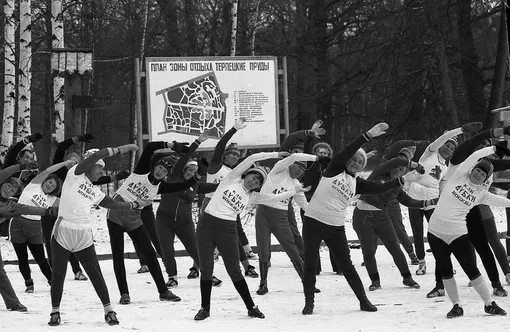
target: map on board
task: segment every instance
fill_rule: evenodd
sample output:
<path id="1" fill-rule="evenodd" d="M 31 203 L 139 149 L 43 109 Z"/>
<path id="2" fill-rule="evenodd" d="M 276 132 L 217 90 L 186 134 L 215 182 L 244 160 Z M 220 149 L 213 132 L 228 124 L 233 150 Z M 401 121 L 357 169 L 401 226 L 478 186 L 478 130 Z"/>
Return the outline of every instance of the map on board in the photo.
<path id="1" fill-rule="evenodd" d="M 227 110 L 225 100 L 229 94 L 222 93 L 214 72 L 209 73 L 199 76 L 156 92 L 156 95 L 162 95 L 165 101 L 165 110 L 163 113 L 163 120 L 166 130 L 158 134 L 173 132 L 193 135 L 198 136 L 205 130 L 209 130 L 209 137 L 220 139 L 225 132 L 226 114 Z"/>

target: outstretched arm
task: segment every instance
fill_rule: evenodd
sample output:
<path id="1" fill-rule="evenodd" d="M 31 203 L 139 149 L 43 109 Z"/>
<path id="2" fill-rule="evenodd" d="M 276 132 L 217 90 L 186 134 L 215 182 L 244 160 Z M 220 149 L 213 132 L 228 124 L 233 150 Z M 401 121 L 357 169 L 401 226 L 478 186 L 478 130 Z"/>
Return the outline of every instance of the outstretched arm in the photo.
<path id="1" fill-rule="evenodd" d="M 114 148 L 106 148 L 94 153 L 90 156 L 80 162 L 77 166 L 75 170 L 75 175 L 79 175 L 84 173 L 93 167 L 99 160 L 118 154 L 122 154 L 130 151 L 134 151 L 139 150 L 137 146 L 133 144 L 129 144 L 121 146 Z"/>
<path id="2" fill-rule="evenodd" d="M 399 186 L 402 186 L 405 182 L 402 177 L 400 177 L 383 183 L 379 182 L 371 181 L 360 178 L 356 178 L 356 189 L 355 194 L 379 194 Z"/>
<path id="3" fill-rule="evenodd" d="M 51 174 L 63 167 L 70 167 L 75 163 L 72 161 L 64 161 L 66 162 L 61 162 L 53 165 L 47 168 L 38 174 L 31 182 L 31 183 L 36 184 L 40 184 Z"/>
<path id="4" fill-rule="evenodd" d="M 216 174 L 220 169 L 223 164 L 223 156 L 226 146 L 228 142 L 233 136 L 237 131 L 236 127 L 232 127 L 227 133 L 225 133 L 216 146 L 207 171 L 208 174 Z"/>

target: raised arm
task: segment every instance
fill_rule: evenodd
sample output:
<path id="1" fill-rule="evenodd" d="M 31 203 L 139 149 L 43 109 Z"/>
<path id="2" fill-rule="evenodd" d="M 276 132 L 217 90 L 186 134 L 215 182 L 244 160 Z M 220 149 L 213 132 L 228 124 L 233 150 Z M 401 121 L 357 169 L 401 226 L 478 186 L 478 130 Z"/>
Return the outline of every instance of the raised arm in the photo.
<path id="1" fill-rule="evenodd" d="M 347 162 L 356 152 L 361 146 L 370 139 L 364 134 L 359 136 L 351 142 L 340 151 L 335 154 L 332 160 L 326 169 L 324 173 L 324 177 L 332 177 L 337 175 L 343 172 L 345 168 Z"/>
<path id="2" fill-rule="evenodd" d="M 262 153 L 252 154 L 246 158 L 231 171 L 223 181 L 227 180 L 228 181 L 238 178 L 256 162 L 262 160 L 273 158 L 279 158 L 279 152 L 268 152 L 270 153 L 260 152 Z"/>
<path id="3" fill-rule="evenodd" d="M 457 170 L 457 172 L 463 173 L 467 173 L 471 170 L 474 165 L 476 165 L 479 160 L 480 159 L 492 154 L 496 152 L 496 148 L 494 146 L 490 146 L 476 151 L 471 154 L 465 161 L 460 164 Z"/>
<path id="4" fill-rule="evenodd" d="M 0 171 L 0 184 L 1 184 L 10 177 L 19 172 L 20 172 L 20 166 L 16 164 L 15 165 L 9 166 Z"/>
<path id="5" fill-rule="evenodd" d="M 216 174 L 220 170 L 223 163 L 223 155 L 225 151 L 226 146 L 228 142 L 238 130 L 235 125 L 226 133 L 225 133 L 216 146 L 207 171 L 208 174 Z"/>
<path id="6" fill-rule="evenodd" d="M 61 162 L 53 165 L 47 168 L 38 174 L 31 182 L 31 183 L 36 184 L 40 184 L 51 174 L 63 167 L 70 167 L 75 164 L 73 163 L 75 162 L 69 160 L 67 161 Z"/>
<path id="7" fill-rule="evenodd" d="M 402 177 L 401 177 L 385 182 L 379 182 L 371 181 L 360 178 L 356 178 L 356 187 L 355 194 L 378 194 L 403 185 L 405 182 Z"/>
<path id="8" fill-rule="evenodd" d="M 30 206 L 12 201 L 9 201 L 0 203 L 0 216 L 10 218 L 8 217 L 13 217 L 25 215 L 38 215 L 43 216 L 52 215 L 56 215 L 57 209 L 53 208 L 46 209 L 40 207 Z"/>
<path id="9" fill-rule="evenodd" d="M 370 174 L 369 179 L 378 177 L 378 176 L 382 175 L 387 174 L 392 170 L 399 167 L 403 166 L 410 167 L 412 163 L 411 161 L 404 157 L 395 157 L 390 160 L 382 163 Z"/>
<path id="10" fill-rule="evenodd" d="M 315 155 L 302 153 L 294 153 L 287 157 L 282 160 L 278 161 L 274 166 L 270 172 L 274 174 L 285 170 L 291 165 L 297 161 L 317 161 L 318 159 L 319 158 Z"/>
<path id="11" fill-rule="evenodd" d="M 107 148 L 97 151 L 87 158 L 83 160 L 76 166 L 75 171 L 75 175 L 79 175 L 84 173 L 93 167 L 99 160 L 118 154 L 122 154 L 130 151 L 134 151 L 138 150 L 138 146 L 132 144 L 125 145 L 113 148 Z"/>
<path id="12" fill-rule="evenodd" d="M 401 149 L 405 147 L 414 146 L 418 147 L 419 145 L 426 144 L 430 144 L 429 142 L 425 141 L 400 140 L 398 140 L 389 146 L 386 151 L 383 157 L 383 161 L 388 161 L 392 159 L 397 156 Z"/>
<path id="13" fill-rule="evenodd" d="M 454 165 L 458 165 L 466 160 L 470 154 L 472 154 L 480 144 L 484 141 L 492 138 L 501 136 L 503 132 L 503 128 L 496 128 L 494 129 L 485 130 L 471 137 L 467 140 L 459 145 L 454 151 L 450 159 L 450 164 Z"/>

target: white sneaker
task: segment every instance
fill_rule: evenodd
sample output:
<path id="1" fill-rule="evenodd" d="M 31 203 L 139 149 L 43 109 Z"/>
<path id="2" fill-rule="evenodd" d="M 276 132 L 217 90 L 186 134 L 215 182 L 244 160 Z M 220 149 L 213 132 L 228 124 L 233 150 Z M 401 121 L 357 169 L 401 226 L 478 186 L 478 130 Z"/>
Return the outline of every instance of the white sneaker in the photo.
<path id="1" fill-rule="evenodd" d="M 416 275 L 425 275 L 426 273 L 426 264 L 425 260 L 420 260 L 420 262 L 418 268 L 416 272 Z"/>

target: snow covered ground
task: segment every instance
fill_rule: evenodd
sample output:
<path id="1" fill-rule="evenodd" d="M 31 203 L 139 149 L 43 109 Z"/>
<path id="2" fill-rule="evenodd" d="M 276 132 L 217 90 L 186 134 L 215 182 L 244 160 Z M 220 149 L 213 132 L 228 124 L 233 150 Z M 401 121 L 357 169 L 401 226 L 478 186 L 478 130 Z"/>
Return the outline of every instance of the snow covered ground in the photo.
<path id="1" fill-rule="evenodd" d="M 255 301 L 267 319 L 254 319 L 248 317 L 244 306 L 231 283 L 220 259 L 215 270 L 216 276 L 225 282 L 220 288 L 213 288 L 211 317 L 201 322 L 194 321 L 193 317 L 200 307 L 200 293 L 198 280 L 189 280 L 185 278 L 192 262 L 189 257 L 177 257 L 179 272 L 179 287 L 172 290 L 183 299 L 178 303 L 168 303 L 159 301 L 155 285 L 149 274 L 137 274 L 138 260 L 127 259 L 126 263 L 132 303 L 126 306 L 117 305 L 119 297 L 111 260 L 100 261 L 120 325 L 110 328 L 103 320 L 103 310 L 90 282 L 74 281 L 69 267 L 61 309 L 62 313 L 62 326 L 54 328 L 47 326 L 51 307 L 49 289 L 36 265 L 31 265 L 35 286 L 35 294 L 24 294 L 24 283 L 16 265 L 6 265 L 6 270 L 21 301 L 30 310 L 26 313 L 8 312 L 0 308 L 0 331 L 90 331 L 117 330 L 144 331 L 188 331 L 196 329 L 215 331 L 241 331 L 245 330 L 266 331 L 462 331 L 504 331 L 510 329 L 509 317 L 492 317 L 484 313 L 482 302 L 474 290 L 467 287 L 468 279 L 456 263 L 456 276 L 465 312 L 463 317 L 451 321 L 444 316 L 452 307 L 447 297 L 428 299 L 424 295 L 434 287 L 434 274 L 413 277 L 421 286 L 420 290 L 408 289 L 402 285 L 400 275 L 386 249 L 381 246 L 377 252 L 382 288 L 374 292 L 367 292 L 370 299 L 378 308 L 376 313 L 361 312 L 357 301 L 343 276 L 333 275 L 326 249 L 322 252 L 323 260 L 323 273 L 317 277 L 317 287 L 323 291 L 317 295 L 314 316 L 303 316 L 301 312 L 304 302 L 301 284 L 287 256 L 283 253 L 273 253 L 268 285 L 270 292 L 264 296 L 256 295 L 258 279 L 247 279 Z M 96 245 L 98 253 L 105 254 L 110 252 L 106 225 L 97 224 Z M 369 281 L 366 271 L 360 264 L 362 260 L 361 250 L 353 249 L 351 253 L 352 259 L 367 289 Z M 0 244 L 4 260 L 15 260 L 11 244 L 2 238 Z M 494 209 L 499 231 L 506 231 L 506 220 L 503 210 Z M 255 245 L 253 222 L 248 222 L 245 228 L 251 243 Z M 510 297 L 495 299 L 502 308 L 510 312 Z M 357 239 L 350 223 L 347 223 L 347 235 L 350 240 Z M 431 254 L 427 253 L 428 270 L 433 272 L 433 260 Z M 125 251 L 132 251 L 132 247 L 128 244 Z M 404 219 L 408 227 L 407 216 L 404 212 Z M 176 250 L 183 247 L 177 242 Z M 410 266 L 413 273 L 417 267 Z M 257 261 L 251 261 L 258 268 Z"/>

